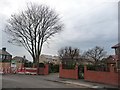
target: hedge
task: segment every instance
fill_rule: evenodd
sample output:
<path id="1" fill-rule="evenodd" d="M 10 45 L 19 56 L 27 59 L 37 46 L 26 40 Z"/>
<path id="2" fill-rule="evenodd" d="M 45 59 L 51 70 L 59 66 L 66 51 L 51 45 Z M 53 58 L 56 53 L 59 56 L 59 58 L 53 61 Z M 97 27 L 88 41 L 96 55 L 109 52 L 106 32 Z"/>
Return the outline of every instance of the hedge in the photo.
<path id="1" fill-rule="evenodd" d="M 51 63 L 49 65 L 49 73 L 55 73 L 59 72 L 59 65 L 55 65 Z"/>

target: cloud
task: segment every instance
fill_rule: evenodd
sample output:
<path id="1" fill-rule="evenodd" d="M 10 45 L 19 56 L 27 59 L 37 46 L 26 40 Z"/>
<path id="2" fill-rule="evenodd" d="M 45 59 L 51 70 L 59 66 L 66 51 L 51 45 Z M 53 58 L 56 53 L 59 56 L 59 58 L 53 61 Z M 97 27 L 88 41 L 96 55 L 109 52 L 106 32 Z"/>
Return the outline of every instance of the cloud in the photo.
<path id="1" fill-rule="evenodd" d="M 3 29 L 7 19 L 9 18 L 11 14 L 18 13 L 22 10 L 24 10 L 26 3 L 33 2 L 37 3 L 38 4 L 44 4 L 48 5 L 52 8 L 53 8 L 60 14 L 61 20 L 65 25 L 64 31 L 59 34 L 55 35 L 50 41 L 49 39 L 49 44 L 45 43 L 43 48 L 42 53 L 56 55 L 59 48 L 66 46 L 71 46 L 80 48 L 82 50 L 86 50 L 93 47 L 97 45 L 104 47 L 108 52 L 109 54 L 113 54 L 113 51 L 111 50 L 111 46 L 117 43 L 118 39 L 118 20 L 117 2 L 119 1 L 115 0 L 91 0 L 93 1 L 87 0 L 30 0 L 24 1 L 26 0 L 3 0 L 1 1 L 0 2 L 0 10 L 3 12 L 0 12 L 0 30 Z M 7 43 L 8 37 L 6 34 L 2 34 L 4 38 L 3 42 L 3 46 L 6 46 L 10 52 L 12 52 L 13 55 L 21 55 L 21 56 L 25 55 L 30 59 L 32 59 L 27 52 L 23 48 L 11 45 Z M 1 34 L 1 30 L 0 32 Z M 0 41 L 1 43 L 1 39 Z"/>

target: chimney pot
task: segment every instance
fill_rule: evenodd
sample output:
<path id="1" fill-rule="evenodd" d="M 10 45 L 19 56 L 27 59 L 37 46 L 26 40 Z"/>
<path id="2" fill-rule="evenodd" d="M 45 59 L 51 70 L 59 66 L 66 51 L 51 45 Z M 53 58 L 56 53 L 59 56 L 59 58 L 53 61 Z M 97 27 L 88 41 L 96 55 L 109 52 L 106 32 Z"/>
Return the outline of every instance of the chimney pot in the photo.
<path id="1" fill-rule="evenodd" d="M 2 48 L 3 51 L 7 51 L 6 50 L 5 46 L 4 48 Z"/>

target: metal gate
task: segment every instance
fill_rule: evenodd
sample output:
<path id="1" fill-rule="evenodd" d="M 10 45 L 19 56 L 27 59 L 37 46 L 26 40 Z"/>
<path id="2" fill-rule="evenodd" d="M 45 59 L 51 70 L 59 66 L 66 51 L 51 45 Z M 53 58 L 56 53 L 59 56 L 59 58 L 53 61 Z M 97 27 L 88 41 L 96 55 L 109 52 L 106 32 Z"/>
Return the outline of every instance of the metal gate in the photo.
<path id="1" fill-rule="evenodd" d="M 78 78 L 80 79 L 84 79 L 84 66 L 83 65 L 79 65 L 78 68 Z"/>

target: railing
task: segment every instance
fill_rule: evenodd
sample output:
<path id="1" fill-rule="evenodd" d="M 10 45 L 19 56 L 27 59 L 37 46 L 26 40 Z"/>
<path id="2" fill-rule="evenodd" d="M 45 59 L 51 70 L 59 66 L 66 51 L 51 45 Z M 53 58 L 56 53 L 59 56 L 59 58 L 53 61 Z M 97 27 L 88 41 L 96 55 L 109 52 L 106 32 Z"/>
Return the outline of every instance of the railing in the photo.
<path id="1" fill-rule="evenodd" d="M 105 66 L 100 66 L 90 65 L 92 66 L 87 66 L 87 70 L 97 71 L 101 71 L 108 72 L 110 71 L 109 67 Z"/>
<path id="2" fill-rule="evenodd" d="M 96 82 L 100 83 L 113 85 L 118 86 L 119 82 L 118 84 L 118 78 L 119 80 L 118 75 L 119 77 L 118 73 L 117 73 L 113 70 L 116 69 L 112 66 L 109 67 L 109 70 L 111 71 L 107 72 L 98 70 L 100 71 L 90 70 L 88 70 L 86 66 L 84 68 L 84 80 L 91 81 L 92 82 Z"/>
<path id="3" fill-rule="evenodd" d="M 75 66 L 77 65 L 73 64 L 62 64 L 62 68 L 65 69 L 75 69 Z"/>

